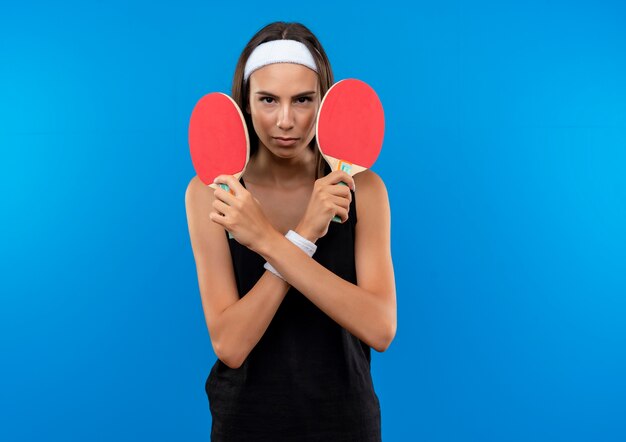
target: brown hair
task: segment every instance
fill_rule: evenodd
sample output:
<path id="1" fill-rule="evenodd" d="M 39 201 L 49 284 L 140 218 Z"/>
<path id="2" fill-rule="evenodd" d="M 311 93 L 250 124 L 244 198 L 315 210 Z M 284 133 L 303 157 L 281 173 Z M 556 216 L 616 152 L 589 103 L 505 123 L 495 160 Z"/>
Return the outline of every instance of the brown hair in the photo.
<path id="1" fill-rule="evenodd" d="M 242 51 L 236 66 L 232 85 L 231 96 L 241 109 L 246 109 L 249 98 L 249 92 L 248 83 L 244 83 L 244 71 L 246 63 L 254 49 L 261 44 L 271 41 L 284 39 L 297 41 L 305 44 L 311 53 L 317 66 L 321 97 L 323 97 L 334 81 L 331 65 L 320 42 L 308 28 L 299 23 L 274 22 L 265 26 L 254 35 Z M 258 137 L 253 127 L 251 115 L 244 113 L 250 139 L 250 155 L 253 156 L 258 151 Z M 308 147 L 315 151 L 316 165 L 316 179 L 323 176 L 327 165 L 323 157 L 315 146 L 316 142 L 315 136 Z"/>

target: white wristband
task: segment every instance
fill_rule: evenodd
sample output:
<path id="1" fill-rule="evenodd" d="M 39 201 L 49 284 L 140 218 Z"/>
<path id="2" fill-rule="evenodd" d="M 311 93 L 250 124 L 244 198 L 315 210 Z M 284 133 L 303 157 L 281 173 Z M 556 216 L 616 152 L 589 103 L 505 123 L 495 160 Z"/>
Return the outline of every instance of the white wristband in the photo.
<path id="1" fill-rule="evenodd" d="M 268 262 L 267 261 L 264 265 L 264 268 L 272 273 L 281 279 L 284 280 L 284 279 L 276 269 L 274 269 L 272 265 Z"/>
<path id="2" fill-rule="evenodd" d="M 306 253 L 310 258 L 316 252 L 317 247 L 314 243 L 303 237 L 293 230 L 289 230 L 285 236 L 293 243 L 295 244 Z"/>
<path id="3" fill-rule="evenodd" d="M 307 239 L 301 236 L 293 230 L 289 230 L 285 236 L 289 240 L 303 251 L 310 257 L 312 257 L 318 247 L 313 243 Z M 268 262 L 264 263 L 264 268 L 268 270 L 280 278 L 284 280 L 283 276 Z"/>

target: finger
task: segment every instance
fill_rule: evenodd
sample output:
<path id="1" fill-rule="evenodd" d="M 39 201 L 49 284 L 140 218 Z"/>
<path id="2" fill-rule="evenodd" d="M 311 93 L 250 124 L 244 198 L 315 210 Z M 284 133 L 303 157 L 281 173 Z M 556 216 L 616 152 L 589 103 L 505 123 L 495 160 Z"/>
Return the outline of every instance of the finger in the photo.
<path id="1" fill-rule="evenodd" d="M 222 201 L 216 199 L 216 200 L 213 201 L 213 207 L 218 213 L 219 214 L 223 216 L 228 215 L 231 209 L 231 207 L 227 204 Z"/>
<path id="2" fill-rule="evenodd" d="M 338 184 L 332 184 L 334 185 L 329 185 L 327 188 L 328 193 L 334 196 L 336 196 L 348 199 L 350 201 L 352 201 L 352 194 L 350 190 L 347 186 Z"/>
<path id="3" fill-rule="evenodd" d="M 231 193 L 232 192 L 232 188 L 231 187 L 231 192 L 225 190 L 219 187 L 218 188 L 214 190 L 215 201 L 220 200 L 229 205 L 233 205 L 234 204 L 236 200 L 236 196 Z"/>
<path id="4" fill-rule="evenodd" d="M 342 182 L 346 184 L 350 189 L 354 191 L 355 186 L 354 185 L 354 181 L 351 175 L 350 175 L 344 171 L 340 170 L 336 170 L 327 175 L 328 181 L 331 184 L 337 184 Z"/>
<path id="5" fill-rule="evenodd" d="M 232 192 L 234 192 L 234 196 L 240 195 L 245 189 L 237 179 L 232 175 L 220 175 L 214 179 L 214 183 L 219 184 L 227 184 Z"/>
<path id="6" fill-rule="evenodd" d="M 219 225 L 223 227 L 225 227 L 224 223 L 226 218 L 222 215 L 214 211 L 210 212 L 209 217 L 212 221 Z"/>
<path id="7" fill-rule="evenodd" d="M 336 216 L 339 216 L 341 220 L 342 223 L 345 223 L 348 219 L 348 210 L 342 207 L 338 207 L 336 210 Z"/>
<path id="8" fill-rule="evenodd" d="M 350 201 L 346 198 L 338 196 L 333 196 L 332 195 L 331 200 L 336 206 L 341 207 L 348 210 L 350 206 Z"/>

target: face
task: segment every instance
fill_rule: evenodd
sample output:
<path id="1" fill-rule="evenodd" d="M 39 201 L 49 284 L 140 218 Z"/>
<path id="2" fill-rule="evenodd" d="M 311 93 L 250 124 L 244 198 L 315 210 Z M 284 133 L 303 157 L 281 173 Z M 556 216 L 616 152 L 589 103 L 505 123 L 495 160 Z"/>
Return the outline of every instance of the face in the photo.
<path id="1" fill-rule="evenodd" d="M 251 114 L 253 125 L 262 145 L 275 155 L 284 158 L 296 157 L 305 150 L 315 135 L 315 121 L 320 102 L 319 82 L 317 73 L 304 66 L 291 63 L 276 63 L 264 67 L 252 73 L 249 79 L 250 97 L 246 111 Z"/>

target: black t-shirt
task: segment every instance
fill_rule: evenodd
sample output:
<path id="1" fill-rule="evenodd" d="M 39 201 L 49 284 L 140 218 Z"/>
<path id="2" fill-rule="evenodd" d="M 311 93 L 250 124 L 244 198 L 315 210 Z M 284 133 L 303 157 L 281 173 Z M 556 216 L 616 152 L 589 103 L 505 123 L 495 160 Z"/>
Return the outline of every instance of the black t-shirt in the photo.
<path id="1" fill-rule="evenodd" d="M 378 398 L 374 390 L 370 370 L 370 347 L 335 322 L 292 286 L 261 339 L 238 370 L 230 368 L 218 359 L 212 368 L 205 385 L 212 416 L 211 441 L 381 441 L 380 407 Z M 357 283 L 354 256 L 354 238 L 357 219 L 355 193 L 353 197 L 347 223 L 331 222 L 327 234 L 318 240 L 314 259 L 329 270 L 351 283 Z M 231 238 L 229 242 L 239 295 L 244 296 L 256 283 L 264 273 L 264 258 Z M 341 296 L 340 292 L 331 296 Z"/>

